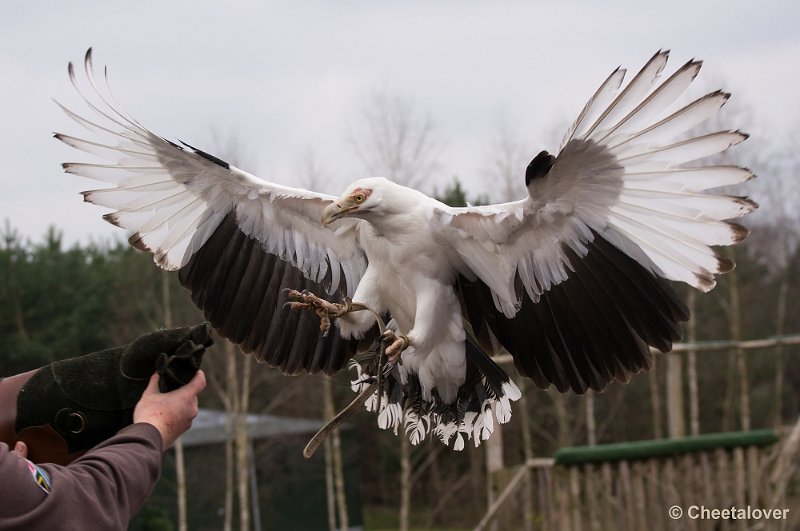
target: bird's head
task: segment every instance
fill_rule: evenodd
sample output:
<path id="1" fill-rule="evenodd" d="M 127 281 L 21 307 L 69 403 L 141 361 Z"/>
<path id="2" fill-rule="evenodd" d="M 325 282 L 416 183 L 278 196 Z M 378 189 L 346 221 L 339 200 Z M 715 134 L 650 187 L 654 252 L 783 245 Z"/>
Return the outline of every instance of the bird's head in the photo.
<path id="1" fill-rule="evenodd" d="M 370 213 L 380 210 L 385 189 L 392 184 L 384 178 L 369 178 L 357 181 L 349 186 L 338 200 L 329 205 L 323 212 L 321 221 L 323 225 L 327 225 L 336 220 L 345 217 L 355 217 L 367 219 Z"/>

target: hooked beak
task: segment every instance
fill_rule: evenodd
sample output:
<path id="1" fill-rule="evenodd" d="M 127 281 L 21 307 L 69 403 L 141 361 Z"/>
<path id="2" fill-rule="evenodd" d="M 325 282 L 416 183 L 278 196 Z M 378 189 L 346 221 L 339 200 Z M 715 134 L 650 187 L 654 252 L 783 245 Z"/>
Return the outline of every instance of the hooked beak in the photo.
<path id="1" fill-rule="evenodd" d="M 332 222 L 348 215 L 352 211 L 359 207 L 356 205 L 349 205 L 344 207 L 338 202 L 334 202 L 325 208 L 322 215 L 321 222 L 323 226 L 327 226 Z"/>

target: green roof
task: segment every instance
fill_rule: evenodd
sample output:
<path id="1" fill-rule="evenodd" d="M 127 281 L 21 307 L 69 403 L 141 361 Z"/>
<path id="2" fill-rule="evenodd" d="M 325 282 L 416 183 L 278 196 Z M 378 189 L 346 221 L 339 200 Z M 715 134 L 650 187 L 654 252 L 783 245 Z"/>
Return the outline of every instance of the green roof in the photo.
<path id="1" fill-rule="evenodd" d="M 556 464 L 566 466 L 624 460 L 639 460 L 662 457 L 668 457 L 695 452 L 712 451 L 720 448 L 725 449 L 754 446 L 759 447 L 768 446 L 777 442 L 779 437 L 773 430 L 755 430 L 744 432 L 717 433 L 689 437 L 628 442 L 589 446 L 580 446 L 564 448 L 557 451 L 554 456 Z"/>

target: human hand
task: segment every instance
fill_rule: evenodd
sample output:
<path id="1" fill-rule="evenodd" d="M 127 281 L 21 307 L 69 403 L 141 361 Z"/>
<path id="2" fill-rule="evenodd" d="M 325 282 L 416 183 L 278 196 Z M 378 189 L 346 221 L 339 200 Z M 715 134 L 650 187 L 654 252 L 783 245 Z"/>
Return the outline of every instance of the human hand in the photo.
<path id="1" fill-rule="evenodd" d="M 198 411 L 198 395 L 206 386 L 204 371 L 199 370 L 187 384 L 173 391 L 162 394 L 159 390 L 159 377 L 157 373 L 153 374 L 140 400 L 134 409 L 133 422 L 148 422 L 158 429 L 162 438 L 162 451 L 168 449 L 182 433 L 189 429 Z"/>

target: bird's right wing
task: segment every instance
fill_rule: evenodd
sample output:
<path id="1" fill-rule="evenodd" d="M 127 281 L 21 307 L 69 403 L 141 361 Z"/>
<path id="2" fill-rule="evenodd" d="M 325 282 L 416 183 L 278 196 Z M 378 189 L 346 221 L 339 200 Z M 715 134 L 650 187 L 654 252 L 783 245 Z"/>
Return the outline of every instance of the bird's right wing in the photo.
<path id="1" fill-rule="evenodd" d="M 730 95 L 716 91 L 672 111 L 671 106 L 696 77 L 702 63 L 691 60 L 659 84 L 669 53 L 657 52 L 626 86 L 621 86 L 624 70 L 616 69 L 586 105 L 567 135 L 557 157 L 541 152 L 526 169 L 527 198 L 506 204 L 439 209 L 442 236 L 452 243 L 454 262 L 463 264 L 462 290 L 474 330 L 488 329 L 514 357 L 520 372 L 543 386 L 553 383 L 560 389 L 601 389 L 614 378 L 622 381 L 651 364 L 650 345 L 667 352 L 680 336 L 680 322 L 688 319 L 688 311 L 666 280 L 680 281 L 706 292 L 715 287 L 715 275 L 732 270 L 734 263 L 716 247 L 736 244 L 748 235 L 747 229 L 733 221 L 757 208 L 751 199 L 704 192 L 709 189 L 741 183 L 754 176 L 749 169 L 726 165 L 703 165 L 695 161 L 721 152 L 748 137 L 737 130 L 692 135 L 692 129 L 718 111 Z"/>
<path id="2" fill-rule="evenodd" d="M 113 209 L 103 219 L 131 231 L 130 245 L 154 255 L 154 261 L 165 270 L 178 270 L 181 283 L 192 292 L 192 297 L 218 332 L 262 360 L 287 372 L 323 370 L 330 373 L 340 369 L 353 350 L 334 330 L 327 338 L 320 335 L 318 318 L 310 312 L 296 312 L 284 307 L 287 289 L 325 291 L 334 301 L 353 293 L 367 266 L 366 258 L 356 239 L 359 220 L 346 220 L 332 228 L 321 226 L 322 210 L 334 201 L 333 197 L 264 181 L 188 144 L 178 145 L 147 130 L 113 103 L 110 94 L 105 97 L 94 82 L 91 49 L 85 54 L 85 72 L 94 98 L 87 97 L 79 87 L 71 63 L 68 71 L 73 84 L 95 117 L 92 121 L 61 106 L 65 112 L 99 139 L 89 140 L 57 133 L 56 137 L 70 146 L 105 159 L 104 163 L 64 163 L 65 171 L 112 184 L 110 188 L 83 192 L 85 201 Z"/>

